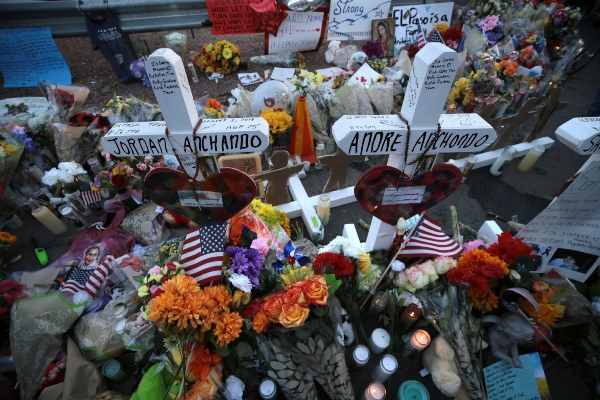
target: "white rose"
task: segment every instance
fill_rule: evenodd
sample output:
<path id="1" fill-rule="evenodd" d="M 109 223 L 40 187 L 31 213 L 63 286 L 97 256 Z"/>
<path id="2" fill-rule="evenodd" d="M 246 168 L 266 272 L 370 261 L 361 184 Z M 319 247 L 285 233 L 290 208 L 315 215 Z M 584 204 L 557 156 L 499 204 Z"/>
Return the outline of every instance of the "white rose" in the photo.
<path id="1" fill-rule="evenodd" d="M 53 186 L 57 184 L 57 181 L 59 176 L 59 172 L 56 168 L 52 168 L 51 170 L 45 172 L 44 176 L 42 177 L 42 181 L 45 185 L 49 186 Z"/>
<path id="2" fill-rule="evenodd" d="M 436 272 L 441 275 L 446 273 L 451 269 L 455 267 L 456 267 L 456 260 L 453 259 L 449 257 L 439 257 L 434 260 L 435 269 L 436 267 Z"/>
<path id="3" fill-rule="evenodd" d="M 246 293 L 250 293 L 252 288 L 252 284 L 247 276 L 241 274 L 233 273 L 229 278 L 229 280 L 233 286 Z"/>
<path id="4" fill-rule="evenodd" d="M 392 271 L 397 272 L 403 271 L 406 268 L 404 263 L 398 260 L 394 260 L 392 263 L 391 267 Z"/>
<path id="5" fill-rule="evenodd" d="M 433 282 L 439 278 L 438 274 L 437 274 L 435 266 L 432 261 L 426 261 L 418 266 L 418 268 L 422 271 L 423 275 L 428 276 L 430 282 Z"/>
<path id="6" fill-rule="evenodd" d="M 519 281 L 521 278 L 520 274 L 515 270 L 511 270 L 509 274 L 509 278 L 514 281 Z"/>
<path id="7" fill-rule="evenodd" d="M 429 279 L 424 275 L 420 269 L 415 267 L 411 267 L 410 269 L 406 270 L 407 277 L 410 284 L 416 289 L 422 288 L 429 283 Z"/>
<path id="8" fill-rule="evenodd" d="M 394 284 L 398 287 L 403 287 L 409 282 L 408 279 L 407 275 L 404 271 L 397 273 L 393 280 Z"/>
<path id="9" fill-rule="evenodd" d="M 71 174 L 65 171 L 59 170 L 58 173 L 58 180 L 61 182 L 66 183 L 70 183 L 74 182 L 74 175 Z"/>
<path id="10" fill-rule="evenodd" d="M 77 175 L 84 174 L 87 172 L 82 168 L 78 167 L 76 163 L 74 162 L 60 162 L 58 166 L 59 170 L 61 170 L 66 172 L 74 176 Z"/>

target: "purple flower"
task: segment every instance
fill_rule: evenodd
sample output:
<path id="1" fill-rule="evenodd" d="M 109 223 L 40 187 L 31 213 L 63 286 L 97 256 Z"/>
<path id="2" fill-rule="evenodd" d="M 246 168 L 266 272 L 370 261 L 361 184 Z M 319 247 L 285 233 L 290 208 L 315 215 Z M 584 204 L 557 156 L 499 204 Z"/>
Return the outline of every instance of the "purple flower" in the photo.
<path id="1" fill-rule="evenodd" d="M 257 250 L 252 248 L 248 249 L 234 246 L 230 246 L 226 248 L 225 253 L 230 257 L 231 263 L 230 270 L 235 273 L 245 275 L 250 281 L 255 288 L 259 283 L 259 278 L 264 260 L 264 256 Z"/>
<path id="2" fill-rule="evenodd" d="M 485 91 L 485 86 L 481 83 L 478 82 L 473 85 L 473 89 L 476 95 L 480 95 L 484 93 Z"/>
<path id="3" fill-rule="evenodd" d="M 381 45 L 379 42 L 369 41 L 362 46 L 362 51 L 369 57 L 379 57 L 383 56 L 383 50 Z"/>
<path id="4" fill-rule="evenodd" d="M 93 182 L 94 186 L 98 188 L 100 188 L 102 187 L 101 180 L 99 176 L 95 176 Z"/>

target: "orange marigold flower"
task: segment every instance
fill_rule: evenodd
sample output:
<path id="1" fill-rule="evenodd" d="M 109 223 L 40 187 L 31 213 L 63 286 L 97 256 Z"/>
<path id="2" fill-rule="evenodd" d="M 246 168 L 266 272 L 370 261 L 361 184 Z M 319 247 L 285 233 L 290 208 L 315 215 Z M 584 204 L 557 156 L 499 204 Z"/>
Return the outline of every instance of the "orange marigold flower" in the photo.
<path id="1" fill-rule="evenodd" d="M 486 293 L 477 292 L 471 289 L 467 289 L 467 294 L 473 303 L 474 307 L 480 311 L 489 312 L 498 307 L 499 297 L 491 292 L 484 292 Z M 485 310 L 483 309 L 485 305 Z"/>
<path id="2" fill-rule="evenodd" d="M 241 332 L 242 322 L 243 324 L 242 318 L 236 311 L 231 313 L 223 313 L 221 316 L 221 320 L 217 322 L 214 331 L 217 341 L 218 346 L 221 347 L 225 346 L 233 341 L 238 338 Z"/>
<path id="3" fill-rule="evenodd" d="M 484 250 L 475 249 L 464 253 L 458 261 L 456 265 L 460 268 L 465 268 L 469 270 L 471 274 L 475 273 L 481 265 L 488 263 L 497 265 L 502 268 L 503 275 L 508 275 L 510 271 L 509 270 L 506 263 L 497 257 L 491 255 Z"/>
<path id="4" fill-rule="evenodd" d="M 209 98 L 205 104 L 205 106 L 209 108 L 213 108 L 217 109 L 224 110 L 224 107 L 217 99 L 213 98 Z"/>
<path id="5" fill-rule="evenodd" d="M 223 285 L 217 285 L 219 286 L 205 287 L 204 292 L 207 298 L 215 301 L 218 303 L 218 307 L 223 311 L 228 312 L 229 308 L 228 306 L 232 299 L 231 295 Z"/>
<path id="6" fill-rule="evenodd" d="M 196 281 L 191 276 L 185 275 L 177 275 L 163 284 L 164 293 L 154 298 L 149 308 L 149 320 L 153 322 L 157 321 L 175 326 L 180 329 L 188 329 L 188 324 L 195 329 L 202 323 L 200 312 L 203 307 L 202 296 L 202 292 Z"/>

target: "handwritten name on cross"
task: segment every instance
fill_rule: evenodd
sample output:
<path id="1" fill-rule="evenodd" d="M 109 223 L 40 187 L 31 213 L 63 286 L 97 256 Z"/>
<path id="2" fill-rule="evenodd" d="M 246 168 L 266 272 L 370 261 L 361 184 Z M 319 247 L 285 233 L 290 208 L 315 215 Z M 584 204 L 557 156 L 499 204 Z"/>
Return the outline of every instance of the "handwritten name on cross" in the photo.
<path id="1" fill-rule="evenodd" d="M 209 119 L 203 120 L 194 138 L 193 129 L 199 120 L 182 59 L 170 49 L 157 49 L 148 59 L 146 63 L 147 73 L 165 121 L 128 123 L 116 123 L 102 139 L 102 145 L 106 151 L 118 157 L 173 154 L 173 148 L 180 157 L 187 173 L 192 177 L 195 172 L 194 151 L 203 154 L 256 152 L 264 150 L 269 145 L 269 125 L 263 118 L 243 118 Z M 165 133 L 167 126 L 172 138 L 170 142 Z"/>
<path id="2" fill-rule="evenodd" d="M 579 154 L 585 155 L 600 154 L 600 117 L 584 117 L 580 118 L 574 118 L 563 124 L 557 128 L 556 133 L 558 140 Z"/>
<path id="3" fill-rule="evenodd" d="M 348 155 L 389 154 L 388 165 L 400 169 L 411 175 L 414 166 L 403 168 L 404 155 L 406 150 L 406 141 L 409 140 L 408 153 L 413 155 L 423 153 L 437 134 L 437 123 L 441 123 L 441 131 L 439 136 L 430 147 L 429 153 L 440 153 L 474 151 L 482 150 L 494 142 L 497 136 L 493 128 L 477 114 L 442 114 L 443 108 L 452 85 L 459 64 L 456 52 L 439 43 L 428 43 L 415 57 L 401 112 L 411 128 L 411 135 L 408 139 L 408 127 L 397 115 L 343 116 L 333 126 L 332 133 L 339 147 Z M 382 222 L 378 218 L 373 218 L 364 251 L 391 247 L 395 234 L 396 228 Z"/>

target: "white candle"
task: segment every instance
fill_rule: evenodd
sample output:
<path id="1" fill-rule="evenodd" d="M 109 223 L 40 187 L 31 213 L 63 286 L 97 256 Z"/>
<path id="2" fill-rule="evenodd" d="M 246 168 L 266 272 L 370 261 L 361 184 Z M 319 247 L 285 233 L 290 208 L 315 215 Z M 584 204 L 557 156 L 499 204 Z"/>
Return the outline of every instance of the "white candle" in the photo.
<path id="1" fill-rule="evenodd" d="M 42 180 L 45 174 L 38 166 L 32 163 L 28 166 L 28 171 L 31 176 L 39 183 L 43 183 Z"/>
<path id="2" fill-rule="evenodd" d="M 395 357 L 389 354 L 382 357 L 379 363 L 376 368 L 372 370 L 371 375 L 372 380 L 384 383 L 398 368 L 398 363 Z"/>
<path id="3" fill-rule="evenodd" d="M 373 332 L 369 340 L 369 347 L 371 351 L 375 354 L 380 354 L 386 350 L 389 346 L 390 342 L 390 335 L 386 330 L 381 328 L 376 328 Z"/>
<path id="4" fill-rule="evenodd" d="M 530 149 L 530 150 L 527 154 L 522 160 L 517 167 L 518 172 L 526 172 L 530 169 L 540 156 L 544 153 L 545 149 L 542 145 L 537 145 Z"/>
<path id="5" fill-rule="evenodd" d="M 329 216 L 330 212 L 330 197 L 326 195 L 321 195 L 318 200 L 317 209 L 317 215 L 322 222 Z"/>
<path id="6" fill-rule="evenodd" d="M 49 229 L 56 235 L 60 235 L 64 234 L 68 231 L 68 227 L 51 212 L 48 208 L 44 207 L 40 207 L 33 210 L 32 214 L 37 220 L 43 224 Z"/>
<path id="7" fill-rule="evenodd" d="M 414 332 L 411 336 L 409 340 L 405 340 L 405 344 L 403 348 L 401 353 L 402 357 L 407 358 L 420 351 L 424 349 L 430 344 L 431 338 L 428 332 L 424 330 L 420 329 Z"/>
<path id="8" fill-rule="evenodd" d="M 113 329 L 116 333 L 120 334 L 124 332 L 125 328 L 125 325 L 127 321 L 126 319 L 121 319 L 116 323 L 114 328 Z"/>
<path id="9" fill-rule="evenodd" d="M 271 400 L 276 398 L 277 396 L 277 388 L 275 383 L 272 379 L 266 378 L 260 382 L 259 389 L 259 393 L 261 398 L 267 400 Z"/>
<path id="10" fill-rule="evenodd" d="M 470 155 L 467 159 L 465 165 L 463 169 L 463 175 L 462 182 L 464 182 L 472 170 L 478 160 L 478 157 L 474 155 Z"/>
<path id="11" fill-rule="evenodd" d="M 357 345 L 354 350 L 353 352 L 353 356 L 354 364 L 355 369 L 359 369 L 365 366 L 368 363 L 370 356 L 369 348 L 363 345 Z"/>
<path id="12" fill-rule="evenodd" d="M 370 384 L 369 385 L 363 394 L 362 400 L 381 400 L 385 399 L 386 395 L 386 390 L 383 384 L 380 382 L 375 381 Z"/>
<path id="13" fill-rule="evenodd" d="M 490 169 L 490 173 L 495 176 L 500 176 L 505 168 L 508 164 L 515 156 L 517 152 L 516 148 L 510 146 L 505 148 L 501 154 L 491 167 Z"/>
<path id="14" fill-rule="evenodd" d="M 118 318 L 120 318 L 125 316 L 127 312 L 126 308 L 124 304 L 118 304 L 112 309 L 113 317 Z"/>

